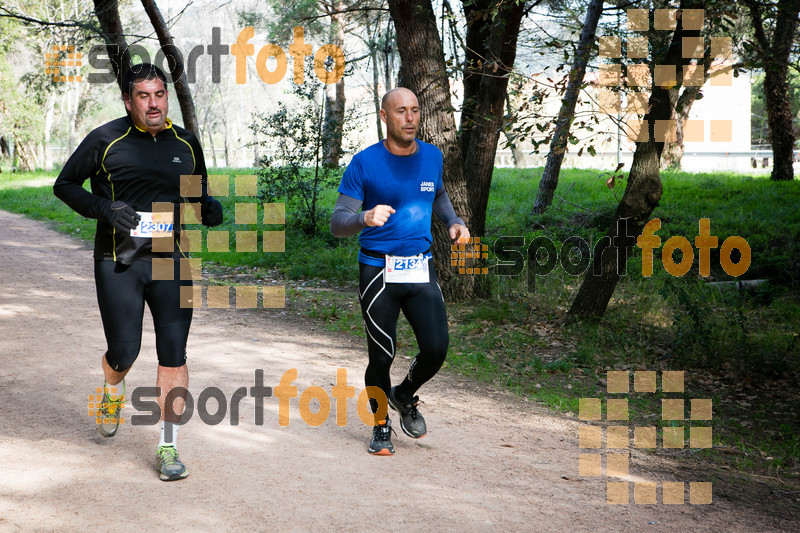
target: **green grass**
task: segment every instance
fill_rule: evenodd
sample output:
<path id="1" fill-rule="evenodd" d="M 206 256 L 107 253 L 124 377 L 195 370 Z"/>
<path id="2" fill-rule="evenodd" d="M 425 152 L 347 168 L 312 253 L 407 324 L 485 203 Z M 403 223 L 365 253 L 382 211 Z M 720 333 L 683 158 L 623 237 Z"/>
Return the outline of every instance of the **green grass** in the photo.
<path id="1" fill-rule="evenodd" d="M 661 246 L 672 236 L 683 236 L 693 244 L 700 218 L 709 218 L 720 245 L 733 234 L 745 238 L 752 249 L 751 266 L 743 278 L 770 280 L 755 290 L 739 291 L 710 286 L 697 278 L 698 253 L 688 274 L 676 279 L 662 267 L 660 248 L 654 251 L 654 275 L 643 278 L 639 251 L 628 261 L 628 272 L 619 283 L 604 318 L 599 324 L 567 323 L 563 318 L 583 278 L 569 275 L 558 265 L 548 275 L 535 276 L 535 287 L 530 291 L 525 273 L 516 277 L 488 277 L 493 296 L 485 300 L 448 305 L 451 341 L 446 367 L 472 378 L 497 384 L 563 412 L 577 414 L 580 397 L 604 397 L 602 382 L 608 370 L 685 370 L 688 378 L 683 398 L 713 398 L 714 406 L 714 444 L 735 452 L 703 451 L 700 455 L 740 468 L 785 477 L 800 475 L 800 403 L 793 388 L 800 378 L 800 210 L 800 182 L 776 183 L 763 178 L 726 174 L 665 173 L 661 173 L 665 192 L 652 218 L 661 218 Z M 364 336 L 355 290 L 357 239 L 333 239 L 324 228 L 312 239 L 297 228 L 290 211 L 285 225 L 235 225 L 235 197 L 220 198 L 225 209 L 225 224 L 215 229 L 231 231 L 231 253 L 202 252 L 204 263 L 215 262 L 214 270 L 239 269 L 256 278 L 269 276 L 331 284 L 341 289 L 309 291 L 299 286 L 307 282 L 288 282 L 291 299 L 301 299 L 305 314 L 325 323 L 327 328 Z M 490 245 L 489 266 L 496 262 L 492 245 L 499 236 L 523 236 L 525 244 L 542 235 L 558 243 L 576 235 L 593 244 L 603 235 L 626 184 L 609 191 L 600 171 L 563 170 L 553 207 L 542 216 L 529 214 L 542 170 L 497 169 L 493 178 L 484 241 Z M 24 187 L 32 178 L 41 179 L 49 174 L 8 175 L 0 173 L 0 208 L 51 221 L 59 230 L 91 240 L 95 222 L 84 220 L 54 198 L 50 187 Z M 286 231 L 285 253 L 235 253 L 235 231 Z M 662 394 L 629 394 L 631 424 L 663 426 L 659 416 Z M 398 327 L 398 356 L 408 359 L 416 354 L 416 345 L 410 328 L 403 319 Z M 721 281 L 732 279 L 720 269 L 719 254 L 711 251 L 712 280 Z M 322 203 L 330 209 L 337 193 L 328 190 Z M 234 173 L 225 168 L 210 173 Z"/>

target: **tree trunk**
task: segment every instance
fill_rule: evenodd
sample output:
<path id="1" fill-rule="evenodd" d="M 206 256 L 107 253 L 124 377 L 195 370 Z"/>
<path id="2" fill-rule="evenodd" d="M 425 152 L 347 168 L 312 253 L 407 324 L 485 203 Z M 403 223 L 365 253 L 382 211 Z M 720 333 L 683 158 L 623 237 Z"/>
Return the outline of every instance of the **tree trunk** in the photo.
<path id="1" fill-rule="evenodd" d="M 122 89 L 122 80 L 125 73 L 130 68 L 130 57 L 118 11 L 118 0 L 94 0 L 95 11 L 106 45 L 107 52 L 118 84 Z"/>
<path id="2" fill-rule="evenodd" d="M 602 241 L 609 245 L 605 252 L 599 252 L 596 247 L 591 267 L 587 272 L 569 311 L 570 316 L 588 319 L 599 319 L 604 314 L 620 276 L 626 273 L 627 259 L 632 252 L 638 236 L 661 198 L 662 188 L 659 171 L 660 159 L 664 146 L 664 142 L 654 142 L 650 127 L 648 141 L 636 143 L 636 148 L 625 191 L 605 236 Z M 677 72 L 682 72 L 683 65 L 688 64 L 690 60 L 682 55 L 682 38 L 699 36 L 700 32 L 682 29 L 681 17 L 682 9 L 701 7 L 699 0 L 681 0 L 677 24 L 664 63 L 677 66 Z M 677 92 L 660 86 L 653 85 L 647 112 L 644 118 L 645 123 L 654 124 L 655 120 L 668 120 L 677 102 Z"/>
<path id="3" fill-rule="evenodd" d="M 793 123 L 787 78 L 789 57 L 800 14 L 800 0 L 779 0 L 772 42 L 770 43 L 764 29 L 761 4 L 755 0 L 747 0 L 752 22 L 759 55 L 765 71 L 764 88 L 765 102 L 773 154 L 773 166 L 771 180 L 792 180 L 794 176 L 793 163 L 796 134 L 793 128 Z"/>
<path id="4" fill-rule="evenodd" d="M 53 126 L 55 111 L 55 104 L 56 94 L 50 93 L 47 97 L 45 109 L 44 134 L 44 166 L 45 170 L 52 170 L 53 166 L 53 163 L 51 147 L 51 135 Z"/>
<path id="5" fill-rule="evenodd" d="M 551 204 L 558 184 L 560 170 L 567 147 L 571 125 L 573 120 L 580 90 L 583 84 L 587 65 L 595 40 L 596 30 L 603 6 L 603 0 L 592 0 L 587 11 L 583 28 L 581 32 L 574 62 L 571 70 L 568 84 L 563 98 L 545 167 L 539 185 L 538 194 L 532 210 L 533 215 L 544 213 Z"/>
<path id="6" fill-rule="evenodd" d="M 170 70 L 179 75 L 173 79 L 173 83 L 183 119 L 183 127 L 188 130 L 199 140 L 200 136 L 195 108 L 188 83 L 185 75 L 183 61 L 179 51 L 174 45 L 172 36 L 154 0 L 142 0 L 142 4 L 158 37 L 161 48 L 168 56 L 167 65 L 171 66 Z M 169 61 L 169 56 L 172 56 L 173 61 Z"/>
<path id="7" fill-rule="evenodd" d="M 326 104 L 322 135 L 323 145 L 323 166 L 330 168 L 338 167 L 342 152 L 343 129 L 345 117 L 345 77 L 343 76 L 332 86 L 327 84 L 325 92 Z M 344 4 L 340 2 L 334 2 L 332 7 L 334 13 L 330 14 L 330 35 L 331 43 L 343 49 L 344 45 L 344 15 L 338 12 L 344 10 Z"/>
<path id="8" fill-rule="evenodd" d="M 516 0 L 468 2 L 464 4 L 465 14 L 468 21 L 467 36 L 468 47 L 472 44 L 483 59 L 476 59 L 472 65 L 465 67 L 464 102 L 460 128 L 463 167 L 467 173 L 471 221 L 470 233 L 479 237 L 485 234 L 486 213 L 496 151 L 504 116 L 503 107 L 510 73 L 515 61 L 518 36 L 525 3 Z M 483 15 L 476 12 L 476 8 L 483 8 Z"/>
<path id="9" fill-rule="evenodd" d="M 417 94 L 421 109 L 419 136 L 423 141 L 434 144 L 442 150 L 444 159 L 444 184 L 457 214 L 470 226 L 471 220 L 466 184 L 463 173 L 461 152 L 456 136 L 456 129 L 450 97 L 450 89 L 434 14 L 430 0 L 389 0 L 390 15 L 394 22 L 398 47 L 402 64 L 401 69 L 405 86 Z M 475 276 L 455 274 L 450 264 L 450 239 L 443 225 L 437 221 L 433 226 L 434 242 L 432 248 L 435 266 L 446 299 L 466 299 L 474 297 L 477 285 Z"/>

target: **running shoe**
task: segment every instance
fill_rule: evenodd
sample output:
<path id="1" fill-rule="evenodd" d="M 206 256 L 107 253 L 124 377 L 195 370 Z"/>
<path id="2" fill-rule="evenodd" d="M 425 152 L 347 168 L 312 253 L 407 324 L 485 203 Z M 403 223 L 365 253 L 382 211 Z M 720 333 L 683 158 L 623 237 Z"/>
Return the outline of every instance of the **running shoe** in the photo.
<path id="1" fill-rule="evenodd" d="M 102 402 L 100 408 L 96 410 L 96 422 L 99 432 L 105 437 L 111 437 L 115 435 L 118 430 L 121 419 L 121 410 L 124 406 L 124 383 L 123 381 L 121 394 L 115 395 L 113 399 L 109 396 L 109 389 L 114 387 L 106 385 L 104 388 Z"/>
<path id="2" fill-rule="evenodd" d="M 183 479 L 189 475 L 186 467 L 179 458 L 177 449 L 171 445 L 164 445 L 159 447 L 156 455 L 161 481 L 171 481 Z"/>
<path id="3" fill-rule="evenodd" d="M 368 453 L 375 455 L 393 455 L 395 452 L 394 447 L 391 441 L 391 432 L 392 434 L 391 422 L 388 417 L 385 420 L 381 421 L 373 427 L 373 434 L 371 442 L 368 449 Z"/>
<path id="4" fill-rule="evenodd" d="M 425 436 L 427 431 L 425 421 L 421 414 L 418 412 L 417 407 L 419 400 L 419 396 L 414 396 L 409 404 L 404 404 L 397 400 L 396 393 L 396 387 L 392 387 L 388 397 L 389 405 L 400 414 L 400 422 L 403 432 L 407 435 L 413 438 L 420 438 Z"/>

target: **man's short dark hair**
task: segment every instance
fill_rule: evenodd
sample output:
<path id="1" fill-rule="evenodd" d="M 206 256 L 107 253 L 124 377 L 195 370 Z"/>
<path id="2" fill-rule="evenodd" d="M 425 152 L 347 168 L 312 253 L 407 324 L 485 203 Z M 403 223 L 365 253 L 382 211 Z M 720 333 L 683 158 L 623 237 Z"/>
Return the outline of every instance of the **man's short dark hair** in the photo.
<path id="1" fill-rule="evenodd" d="M 122 89 L 124 95 L 131 96 L 134 84 L 140 81 L 158 78 L 164 82 L 165 88 L 167 83 L 167 79 L 163 71 L 155 65 L 148 63 L 139 63 L 141 64 L 132 65 L 129 70 L 125 73 L 123 80 Z"/>

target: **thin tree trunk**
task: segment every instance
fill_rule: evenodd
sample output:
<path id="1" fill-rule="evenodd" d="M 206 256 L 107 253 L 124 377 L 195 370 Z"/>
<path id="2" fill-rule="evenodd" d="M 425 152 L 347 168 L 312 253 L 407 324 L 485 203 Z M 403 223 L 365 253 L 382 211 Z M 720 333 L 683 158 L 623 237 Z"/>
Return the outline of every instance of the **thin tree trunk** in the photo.
<path id="1" fill-rule="evenodd" d="M 373 42 L 370 46 L 370 53 L 372 65 L 373 81 L 372 79 L 373 102 L 376 115 L 376 126 L 378 139 L 379 141 L 383 139 L 382 122 L 380 116 L 380 100 L 381 102 L 379 91 L 380 76 L 377 55 L 377 43 Z"/>
<path id="2" fill-rule="evenodd" d="M 406 86 L 417 95 L 421 109 L 419 136 L 421 140 L 434 144 L 442 150 L 444 159 L 444 184 L 456 212 L 470 227 L 471 219 L 466 184 L 463 171 L 461 151 L 457 139 L 448 80 L 434 13 L 429 0 L 389 0 L 390 15 L 394 22 L 398 48 L 402 62 L 401 69 Z M 450 264 L 450 239 L 445 226 L 437 221 L 433 226 L 434 243 L 432 248 L 435 265 L 445 298 L 454 300 L 474 297 L 477 284 L 475 276 L 454 274 Z M 440 45 L 432 47 L 432 42 Z"/>
<path id="3" fill-rule="evenodd" d="M 118 84 L 122 89 L 122 80 L 125 73 L 130 68 L 130 57 L 127 44 L 119 15 L 117 0 L 94 0 L 95 9 L 95 13 L 100 24 L 107 51 Z"/>
<path id="4" fill-rule="evenodd" d="M 594 44 L 596 31 L 599 19 L 602 12 L 603 0 L 592 0 L 587 11 L 566 90 L 563 98 L 545 167 L 539 185 L 538 194 L 531 213 L 538 214 L 544 213 L 551 204 L 558 184 L 560 170 L 567 147 L 571 125 L 573 121 L 580 90 L 583 85 L 587 64 Z"/>
<path id="5" fill-rule="evenodd" d="M 185 75 L 183 62 L 180 53 L 174 45 L 172 36 L 154 0 L 142 0 L 142 4 L 158 37 L 161 48 L 168 56 L 167 64 L 172 67 L 172 71 L 180 74 L 176 79 L 172 79 L 183 120 L 183 127 L 191 132 L 199 140 L 200 136 L 195 108 L 188 83 Z M 173 59 L 176 63 L 169 62 L 170 51 L 174 51 Z"/>
<path id="6" fill-rule="evenodd" d="M 777 14 L 771 44 L 765 33 L 760 3 L 755 0 L 747 0 L 759 53 L 765 71 L 764 88 L 765 102 L 773 154 L 773 167 L 771 179 L 778 181 L 794 179 L 793 160 L 796 134 L 794 130 L 787 78 L 789 57 L 800 14 L 800 0 L 779 0 Z"/>
<path id="7" fill-rule="evenodd" d="M 619 279 L 626 271 L 628 258 L 642 229 L 660 200 L 663 191 L 659 171 L 664 142 L 654 142 L 652 127 L 647 141 L 637 143 L 626 189 L 603 241 L 609 245 L 604 253 L 596 249 L 591 266 L 587 272 L 568 313 L 572 316 L 589 319 L 599 319 L 604 314 Z M 663 64 L 677 65 L 677 71 L 681 72 L 684 65 L 689 63 L 689 59 L 682 56 L 682 38 L 699 36 L 699 31 L 684 30 L 681 21 L 682 9 L 701 7 L 700 0 L 681 0 L 678 12 L 678 22 Z M 677 101 L 677 92 L 654 84 L 644 122 L 651 124 L 656 120 L 668 120 Z"/>
<path id="8" fill-rule="evenodd" d="M 325 96 L 326 101 L 322 137 L 324 149 L 323 165 L 330 168 L 338 167 L 342 152 L 343 129 L 345 117 L 345 78 L 343 75 L 333 86 L 326 85 Z M 338 12 L 344 10 L 344 3 L 335 1 L 332 6 L 333 13 L 331 14 L 330 35 L 331 43 L 344 49 L 344 15 Z"/>
<path id="9" fill-rule="evenodd" d="M 47 97 L 45 109 L 44 136 L 44 166 L 45 170 L 52 170 L 53 166 L 53 162 L 51 148 L 51 135 L 53 126 L 55 111 L 55 103 L 56 95 L 50 92 Z"/>

